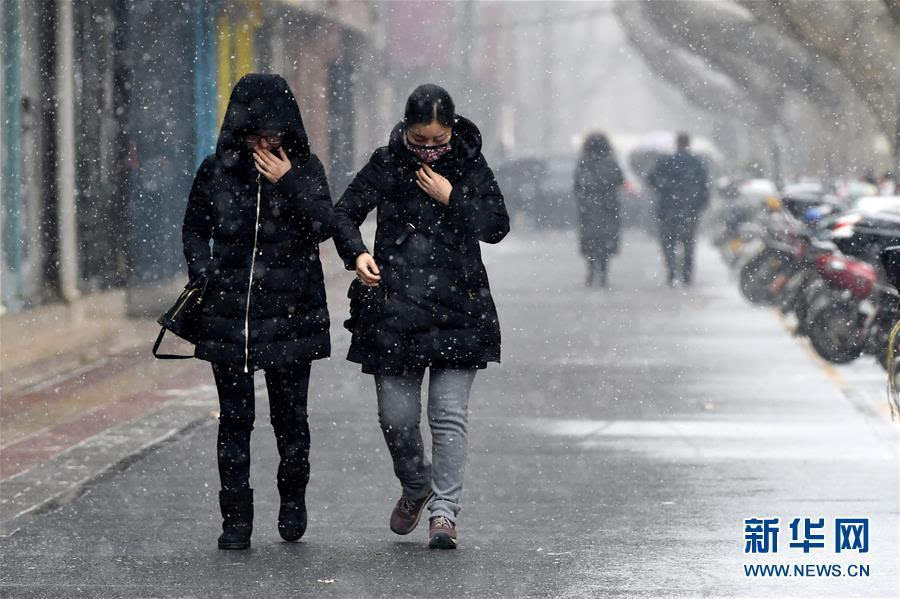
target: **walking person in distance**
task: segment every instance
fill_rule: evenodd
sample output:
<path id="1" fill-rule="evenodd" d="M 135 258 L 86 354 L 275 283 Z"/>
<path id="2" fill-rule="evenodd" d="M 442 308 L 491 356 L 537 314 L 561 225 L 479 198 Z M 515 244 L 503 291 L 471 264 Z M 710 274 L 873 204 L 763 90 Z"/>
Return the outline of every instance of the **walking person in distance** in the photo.
<path id="1" fill-rule="evenodd" d="M 696 233 L 702 214 L 709 202 L 709 187 L 707 170 L 701 159 L 690 150 L 690 136 L 685 133 L 678 133 L 675 154 L 661 157 L 647 179 L 656 193 L 656 210 L 660 239 L 666 266 L 668 283 L 671 287 L 679 278 L 686 286 L 693 282 Z"/>
<path id="2" fill-rule="evenodd" d="M 582 153 L 575 173 L 574 194 L 578 209 L 578 226 L 581 252 L 587 261 L 587 272 L 586 285 L 606 288 L 608 284 L 608 266 L 610 258 L 618 252 L 621 227 L 619 191 L 625 180 L 607 136 L 600 132 L 588 136 L 584 143 Z"/>

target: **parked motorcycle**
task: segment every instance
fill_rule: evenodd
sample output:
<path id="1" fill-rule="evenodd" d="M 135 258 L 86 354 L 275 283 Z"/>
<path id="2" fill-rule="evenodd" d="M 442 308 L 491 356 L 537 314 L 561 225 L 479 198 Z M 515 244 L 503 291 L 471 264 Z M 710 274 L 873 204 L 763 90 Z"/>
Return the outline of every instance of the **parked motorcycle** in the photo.
<path id="1" fill-rule="evenodd" d="M 820 355 L 829 361 L 840 363 L 851 361 L 863 353 L 873 355 L 885 369 L 889 369 L 887 354 L 888 340 L 894 324 L 900 317 L 900 303 L 897 289 L 888 278 L 883 255 L 886 248 L 900 245 L 900 197 L 897 202 L 880 203 L 880 199 L 873 202 L 876 209 L 866 209 L 858 202 L 855 210 L 834 219 L 828 225 L 830 237 L 840 251 L 820 258 L 818 268 L 828 288 L 820 289 L 815 299 L 808 298 L 810 307 L 803 324 L 813 346 Z"/>
<path id="2" fill-rule="evenodd" d="M 752 303 L 761 304 L 773 304 L 778 293 L 772 289 L 777 276 L 787 274 L 795 261 L 795 242 L 793 231 L 799 228 L 795 217 L 783 209 L 779 200 L 773 197 L 766 200 L 765 210 L 759 217 L 756 237 L 742 248 L 740 257 L 737 262 L 739 269 L 739 284 L 741 293 Z"/>
<path id="3" fill-rule="evenodd" d="M 900 293 L 892 282 L 882 252 L 887 247 L 900 245 L 900 198 L 860 198 L 847 210 L 837 199 L 812 190 L 795 190 L 778 198 L 769 197 L 757 217 L 742 224 L 722 252 L 739 269 L 739 280 L 741 293 L 753 303 L 777 306 L 786 315 L 794 314 L 797 320 L 796 334 L 807 336 L 816 352 L 831 363 L 847 363 L 864 354 L 874 355 L 879 363 L 895 375 L 900 352 L 896 345 L 900 330 L 893 325 L 900 320 Z"/>
<path id="4" fill-rule="evenodd" d="M 811 303 L 805 316 L 803 329 L 808 336 L 813 347 L 820 356 L 833 363 L 844 363 L 852 361 L 861 355 L 866 345 L 868 329 L 875 312 L 872 302 L 867 300 L 875 288 L 877 278 L 875 270 L 870 264 L 836 253 L 821 255 L 817 261 L 817 268 L 826 285 Z"/>

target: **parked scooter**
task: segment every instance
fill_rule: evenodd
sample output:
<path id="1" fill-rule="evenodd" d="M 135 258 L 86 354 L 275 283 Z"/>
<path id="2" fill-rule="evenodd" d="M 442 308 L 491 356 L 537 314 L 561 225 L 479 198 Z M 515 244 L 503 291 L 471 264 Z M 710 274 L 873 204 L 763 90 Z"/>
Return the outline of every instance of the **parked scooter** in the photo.
<path id="1" fill-rule="evenodd" d="M 887 267 L 879 267 L 878 254 L 887 246 L 900 246 L 900 202 L 882 198 L 859 199 L 849 211 L 832 197 L 795 194 L 767 199 L 758 217 L 741 225 L 739 235 L 729 240 L 733 247 L 722 249 L 727 260 L 730 252 L 738 269 L 741 292 L 750 302 L 778 306 L 785 315 L 794 314 L 797 320 L 796 334 L 808 336 L 814 349 L 825 359 L 834 363 L 847 363 L 865 353 L 872 355 L 887 369 L 895 368 L 900 350 L 893 345 L 900 335 L 893 326 L 900 318 L 900 295 L 886 273 Z M 894 348 L 895 358 L 888 358 L 889 348 Z"/>
<path id="2" fill-rule="evenodd" d="M 875 269 L 870 264 L 836 253 L 821 255 L 817 262 L 818 271 L 826 284 L 810 304 L 804 320 L 803 328 L 816 352 L 828 361 L 835 363 L 844 363 L 852 361 L 861 355 L 866 345 L 869 327 L 875 313 L 873 303 L 867 300 L 874 290 L 877 279 Z"/>
<path id="3" fill-rule="evenodd" d="M 888 338 L 893 325 L 900 316 L 900 297 L 895 286 L 887 279 L 886 267 L 876 268 L 885 248 L 900 244 L 900 215 L 893 211 L 875 211 L 857 210 L 834 219 L 829 225 L 830 237 L 842 252 L 820 257 L 819 270 L 829 289 L 820 289 L 815 299 L 808 298 L 810 308 L 803 321 L 804 330 L 817 352 L 829 361 L 840 363 L 851 361 L 863 353 L 873 355 L 884 368 L 888 369 L 887 354 Z"/>
<path id="4" fill-rule="evenodd" d="M 799 240 L 795 252 L 796 265 L 780 292 L 779 307 L 784 315 L 794 314 L 798 322 L 795 334 L 806 334 L 805 326 L 809 307 L 819 295 L 827 293 L 827 283 L 823 280 L 819 270 L 819 264 L 823 256 L 835 254 L 839 251 L 833 242 L 817 238 L 814 232 L 810 231 L 804 236 L 798 236 Z"/>
<path id="5" fill-rule="evenodd" d="M 770 304 L 775 302 L 778 293 L 772 288 L 776 278 L 789 273 L 795 261 L 795 231 L 802 227 L 790 213 L 782 209 L 780 201 L 773 197 L 766 200 L 765 209 L 758 220 L 757 236 L 742 249 L 741 256 L 737 262 L 739 269 L 739 284 L 741 292 L 750 302 L 760 304 Z"/>
<path id="6" fill-rule="evenodd" d="M 744 259 L 740 265 L 739 279 L 741 292 L 750 302 L 777 305 L 786 313 L 794 311 L 807 285 L 818 276 L 815 270 L 815 261 L 819 255 L 835 251 L 832 242 L 817 239 L 816 220 L 809 220 L 807 216 L 809 201 L 793 198 L 771 199 L 766 202 L 766 212 L 761 215 L 756 224 L 757 235 L 751 243 L 746 244 Z"/>

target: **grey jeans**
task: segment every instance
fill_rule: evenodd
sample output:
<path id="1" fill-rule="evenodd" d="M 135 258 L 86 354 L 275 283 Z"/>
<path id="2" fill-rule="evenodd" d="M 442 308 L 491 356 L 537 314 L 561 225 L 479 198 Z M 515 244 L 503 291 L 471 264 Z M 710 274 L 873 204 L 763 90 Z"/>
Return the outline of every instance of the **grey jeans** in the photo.
<path id="1" fill-rule="evenodd" d="M 467 447 L 467 414 L 469 397 L 476 370 L 435 369 L 430 368 L 428 394 L 428 418 L 432 435 L 432 457 L 430 462 L 426 459 L 420 428 L 421 404 L 421 392 L 424 370 L 403 376 L 375 376 L 381 428 L 393 460 L 394 471 L 402 486 L 404 493 L 411 499 L 420 499 L 432 489 L 434 496 L 427 507 L 432 516 L 445 516 L 456 522 L 462 489 Z"/>

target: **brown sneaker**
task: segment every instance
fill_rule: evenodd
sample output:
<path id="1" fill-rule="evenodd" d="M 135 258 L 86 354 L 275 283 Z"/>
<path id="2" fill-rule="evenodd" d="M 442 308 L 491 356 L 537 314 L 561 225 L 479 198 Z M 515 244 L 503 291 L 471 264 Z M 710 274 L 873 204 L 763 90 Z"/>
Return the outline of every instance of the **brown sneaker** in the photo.
<path id="1" fill-rule="evenodd" d="M 457 546 L 457 532 L 455 524 L 448 518 L 444 516 L 438 516 L 430 518 L 429 541 L 429 547 L 439 549 L 455 549 Z"/>
<path id="2" fill-rule="evenodd" d="M 408 534 L 414 530 L 418 523 L 422 512 L 424 508 L 433 495 L 433 491 L 429 490 L 428 494 L 419 500 L 412 500 L 403 494 L 392 512 L 390 519 L 390 529 L 395 533 L 399 535 L 404 535 Z"/>

